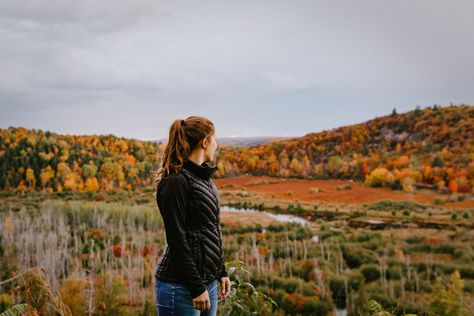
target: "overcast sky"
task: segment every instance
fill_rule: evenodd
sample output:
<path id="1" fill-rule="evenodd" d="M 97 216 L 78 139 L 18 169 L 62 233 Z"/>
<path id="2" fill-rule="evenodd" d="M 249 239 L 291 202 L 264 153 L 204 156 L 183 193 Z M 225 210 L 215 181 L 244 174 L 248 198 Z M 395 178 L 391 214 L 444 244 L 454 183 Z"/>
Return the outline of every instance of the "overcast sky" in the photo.
<path id="1" fill-rule="evenodd" d="M 19 126 L 72 134 L 112 134 L 146 140 L 167 137 L 169 126 L 174 119 L 195 115 L 207 116 L 216 124 L 217 136 L 295 136 L 360 122 L 390 113 L 394 107 L 401 112 L 436 104 L 463 103 L 474 104 L 474 0 L 346 1 L 175 1 L 130 0 L 80 1 L 52 0 L 35 1 L 1 0 L 0 5 L 0 127 Z"/>

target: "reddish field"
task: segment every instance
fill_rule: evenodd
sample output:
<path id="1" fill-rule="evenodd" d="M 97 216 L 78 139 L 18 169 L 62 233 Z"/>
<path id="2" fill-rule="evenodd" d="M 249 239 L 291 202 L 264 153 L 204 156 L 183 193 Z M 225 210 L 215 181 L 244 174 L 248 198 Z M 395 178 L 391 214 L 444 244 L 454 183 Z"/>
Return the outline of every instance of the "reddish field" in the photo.
<path id="1" fill-rule="evenodd" d="M 428 191 L 420 191 L 413 193 L 407 193 L 393 190 L 386 188 L 373 188 L 367 187 L 362 183 L 343 180 L 310 180 L 296 179 L 276 178 L 265 176 L 244 176 L 238 177 L 219 179 L 213 179 L 220 191 L 245 189 L 249 192 L 265 195 L 279 199 L 307 201 L 348 204 L 370 204 L 380 200 L 405 201 L 413 201 L 425 204 L 433 204 L 436 197 L 446 199 L 450 196 Z M 472 198 L 461 201 L 441 204 L 440 207 L 455 208 L 469 208 L 474 207 L 474 201 Z M 346 190 L 338 190 L 337 187 L 347 184 L 351 184 L 352 189 Z M 323 192 L 314 192 L 320 188 Z"/>

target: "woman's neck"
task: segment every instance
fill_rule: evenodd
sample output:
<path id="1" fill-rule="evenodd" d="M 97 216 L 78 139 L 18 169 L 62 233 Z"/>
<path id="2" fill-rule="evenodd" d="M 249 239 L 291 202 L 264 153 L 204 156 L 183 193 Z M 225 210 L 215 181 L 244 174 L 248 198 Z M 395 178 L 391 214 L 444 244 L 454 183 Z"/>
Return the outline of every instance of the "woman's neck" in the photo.
<path id="1" fill-rule="evenodd" d="M 200 165 L 205 161 L 205 157 L 204 152 L 200 151 L 202 152 L 195 152 L 190 154 L 187 159 L 191 160 L 198 165 Z"/>

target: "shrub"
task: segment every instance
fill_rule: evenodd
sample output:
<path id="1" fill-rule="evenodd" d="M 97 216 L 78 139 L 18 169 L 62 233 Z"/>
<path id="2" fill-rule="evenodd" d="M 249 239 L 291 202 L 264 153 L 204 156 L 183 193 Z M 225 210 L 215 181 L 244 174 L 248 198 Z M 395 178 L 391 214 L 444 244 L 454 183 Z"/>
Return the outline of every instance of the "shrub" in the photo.
<path id="1" fill-rule="evenodd" d="M 302 227 L 298 227 L 296 231 L 296 238 L 297 240 L 301 240 L 308 239 L 312 237 L 312 232 L 309 228 L 305 226 L 300 226 Z"/>
<path id="2" fill-rule="evenodd" d="M 82 315 L 87 314 L 86 306 L 83 304 L 86 300 L 86 280 L 81 279 L 77 278 L 70 277 L 65 280 L 60 290 L 60 294 L 63 299 L 64 303 L 70 308 L 73 315 Z"/>
<path id="3" fill-rule="evenodd" d="M 361 266 L 361 272 L 365 279 L 366 283 L 369 283 L 376 280 L 380 278 L 380 272 L 378 266 L 377 266 L 373 264 L 365 264 Z"/>
<path id="4" fill-rule="evenodd" d="M 401 267 L 399 266 L 389 266 L 386 272 L 386 278 L 389 280 L 399 280 L 400 278 L 400 273 Z"/>
<path id="5" fill-rule="evenodd" d="M 300 279 L 295 277 L 289 278 L 284 278 L 276 277 L 272 279 L 271 283 L 273 288 L 283 289 L 286 293 L 292 293 L 296 292 L 298 288 L 300 283 Z"/>
<path id="6" fill-rule="evenodd" d="M 462 278 L 470 279 L 474 279 L 474 267 L 471 265 L 463 265 L 459 266 L 459 271 Z"/>
<path id="7" fill-rule="evenodd" d="M 346 295 L 344 279 L 341 277 L 333 277 L 329 279 L 329 287 L 331 291 L 333 300 L 337 308 L 342 309 L 346 308 Z"/>
<path id="8" fill-rule="evenodd" d="M 356 268 L 360 266 L 365 263 L 371 263 L 376 262 L 375 254 L 371 251 L 364 248 L 358 245 L 342 245 L 341 250 L 343 254 L 343 257 L 347 264 L 351 269 Z"/>
<path id="9" fill-rule="evenodd" d="M 474 283 L 469 283 L 465 282 L 464 286 L 463 291 L 470 293 L 474 293 Z"/>
<path id="10" fill-rule="evenodd" d="M 279 232 L 283 231 L 285 227 L 282 225 L 275 224 L 271 224 L 267 226 L 267 230 L 270 232 Z"/>
<path id="11" fill-rule="evenodd" d="M 355 238 L 356 241 L 359 242 L 363 242 L 371 240 L 374 238 L 380 239 L 380 234 L 376 234 L 368 232 L 364 232 L 364 233 L 356 235 Z"/>
<path id="12" fill-rule="evenodd" d="M 365 181 L 366 184 L 373 187 L 384 187 L 389 185 L 394 182 L 395 178 L 392 173 L 385 168 L 375 168 L 370 174 L 366 176 Z"/>
<path id="13" fill-rule="evenodd" d="M 425 236 L 424 236 L 412 235 L 414 236 L 407 237 L 405 240 L 405 242 L 411 244 L 418 243 L 422 242 L 425 238 Z"/>
<path id="14" fill-rule="evenodd" d="M 332 309 L 332 305 L 327 301 L 315 298 L 309 297 L 311 298 L 306 299 L 303 305 L 302 309 L 303 315 L 327 315 Z"/>
<path id="15" fill-rule="evenodd" d="M 412 201 L 398 201 L 384 200 L 372 204 L 366 207 L 371 210 L 384 211 L 388 211 L 397 210 L 395 211 L 408 210 L 413 211 L 422 210 L 426 209 L 429 206 L 422 204 L 420 204 L 416 202 Z"/>
<path id="16" fill-rule="evenodd" d="M 348 287 L 355 291 L 359 290 L 363 285 L 365 280 L 362 274 L 357 270 L 352 270 L 348 275 Z"/>

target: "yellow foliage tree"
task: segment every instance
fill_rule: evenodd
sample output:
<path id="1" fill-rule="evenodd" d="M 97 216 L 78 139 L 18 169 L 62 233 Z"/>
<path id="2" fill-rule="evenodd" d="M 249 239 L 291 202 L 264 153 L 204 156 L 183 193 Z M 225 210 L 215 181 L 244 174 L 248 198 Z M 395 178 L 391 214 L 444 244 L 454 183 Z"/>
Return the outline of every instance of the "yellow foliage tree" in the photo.
<path id="1" fill-rule="evenodd" d="M 34 190 L 36 183 L 36 179 L 35 177 L 34 170 L 30 168 L 27 168 L 26 173 L 26 180 L 28 183 L 30 188 Z"/>
<path id="2" fill-rule="evenodd" d="M 60 162 L 57 166 L 57 177 L 60 178 L 63 182 L 64 183 L 69 172 L 70 172 L 70 168 L 68 164 L 64 162 Z"/>
<path id="3" fill-rule="evenodd" d="M 42 169 L 40 173 L 40 180 L 44 191 L 47 183 L 53 178 L 55 174 L 54 171 L 51 166 L 47 166 L 47 167 Z"/>
<path id="4" fill-rule="evenodd" d="M 467 316 L 471 315 L 469 308 L 469 303 L 468 299 L 464 297 L 463 292 L 464 283 L 460 276 L 459 270 L 455 270 L 451 275 L 449 283 L 443 282 L 441 277 L 437 277 L 433 291 L 433 299 L 431 303 L 431 307 L 436 315 L 449 316 Z"/>
<path id="5" fill-rule="evenodd" d="M 77 182 L 77 175 L 72 171 L 68 173 L 64 182 L 64 188 L 72 191 L 76 191 L 78 183 Z"/>
<path id="6" fill-rule="evenodd" d="M 91 177 L 93 178 L 89 178 L 86 180 L 85 187 L 86 192 L 98 192 L 99 190 L 99 183 L 96 177 Z"/>
<path id="7" fill-rule="evenodd" d="M 385 168 L 375 168 L 365 179 L 365 183 L 370 186 L 375 187 L 382 187 L 387 186 L 393 183 L 394 181 L 394 177 L 392 173 Z"/>
<path id="8" fill-rule="evenodd" d="M 277 175 L 279 168 L 278 160 L 276 156 L 273 152 L 271 152 L 267 159 L 268 165 L 268 174 L 272 176 L 273 176 Z"/>
<path id="9" fill-rule="evenodd" d="M 303 165 L 299 162 L 297 158 L 296 157 L 292 159 L 290 165 L 290 174 L 294 176 L 301 176 L 301 174 L 303 170 Z"/>
<path id="10" fill-rule="evenodd" d="M 395 168 L 400 169 L 407 167 L 409 165 L 410 159 L 408 156 L 400 156 L 399 158 L 395 160 L 394 165 Z"/>
<path id="11" fill-rule="evenodd" d="M 97 173 L 97 168 L 92 160 L 88 162 L 88 164 L 83 166 L 82 169 L 82 176 L 86 178 L 95 177 Z"/>

